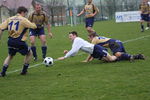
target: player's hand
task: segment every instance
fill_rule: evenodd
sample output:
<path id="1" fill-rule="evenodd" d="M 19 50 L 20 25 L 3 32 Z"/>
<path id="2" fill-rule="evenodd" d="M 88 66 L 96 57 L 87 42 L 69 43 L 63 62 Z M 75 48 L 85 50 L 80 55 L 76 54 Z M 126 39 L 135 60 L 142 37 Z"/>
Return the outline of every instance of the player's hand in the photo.
<path id="1" fill-rule="evenodd" d="M 81 16 L 79 15 L 81 14 L 77 14 L 77 17 Z"/>
<path id="2" fill-rule="evenodd" d="M 48 33 L 48 35 L 51 39 L 53 36 L 53 34 L 52 33 Z"/>
<path id="3" fill-rule="evenodd" d="M 56 59 L 60 60 L 64 60 L 66 58 L 64 57 L 60 57 Z"/>
<path id="4" fill-rule="evenodd" d="M 68 50 L 64 50 L 64 54 L 67 54 L 68 52 Z"/>

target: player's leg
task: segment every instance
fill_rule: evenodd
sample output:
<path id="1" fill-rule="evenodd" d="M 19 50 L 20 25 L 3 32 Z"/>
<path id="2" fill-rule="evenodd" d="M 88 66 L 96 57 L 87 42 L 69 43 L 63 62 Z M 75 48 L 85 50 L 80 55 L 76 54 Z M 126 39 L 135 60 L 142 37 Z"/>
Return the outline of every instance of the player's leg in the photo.
<path id="1" fill-rule="evenodd" d="M 13 56 L 9 55 L 8 55 L 5 60 L 3 66 L 2 70 L 0 74 L 0 76 L 4 77 L 6 74 L 6 72 L 10 63 L 13 58 Z"/>
<path id="2" fill-rule="evenodd" d="M 26 43 L 25 42 L 21 42 L 20 45 L 21 45 L 18 52 L 24 56 L 25 56 L 24 62 L 22 70 L 20 74 L 23 75 L 25 75 L 27 72 L 28 66 L 29 68 L 29 63 L 32 57 L 32 53 L 30 49 Z"/>
<path id="3" fill-rule="evenodd" d="M 149 14 L 147 14 L 145 20 L 147 23 L 147 27 L 144 29 L 147 30 L 150 28 L 150 21 Z"/>
<path id="4" fill-rule="evenodd" d="M 95 31 L 92 27 L 88 27 L 86 28 L 88 33 L 90 34 L 90 33 Z"/>
<path id="5" fill-rule="evenodd" d="M 41 46 L 42 52 L 42 54 L 43 60 L 46 56 L 47 50 L 46 39 L 46 35 L 40 35 L 39 37 L 41 41 L 42 47 Z"/>
<path id="6" fill-rule="evenodd" d="M 141 14 L 141 18 L 140 22 L 141 32 L 144 32 L 144 21 L 145 15 L 143 14 Z"/>
<path id="7" fill-rule="evenodd" d="M 117 57 L 115 56 L 111 56 L 108 52 L 107 56 L 102 58 L 103 59 L 106 61 L 111 62 L 118 60 L 117 59 Z"/>
<path id="8" fill-rule="evenodd" d="M 35 43 L 36 39 L 36 36 L 30 36 L 31 49 L 33 53 L 34 61 L 38 60 L 37 59 L 37 55 Z"/>
<path id="9" fill-rule="evenodd" d="M 94 32 L 94 29 L 92 28 L 94 24 L 94 17 L 90 18 L 86 18 L 86 29 L 89 34 L 92 32 Z"/>
<path id="10" fill-rule="evenodd" d="M 25 75 L 27 72 L 28 66 L 29 68 L 29 61 L 30 63 L 32 56 L 32 54 L 31 49 L 28 54 L 25 56 L 23 68 L 21 74 L 21 75 Z"/>

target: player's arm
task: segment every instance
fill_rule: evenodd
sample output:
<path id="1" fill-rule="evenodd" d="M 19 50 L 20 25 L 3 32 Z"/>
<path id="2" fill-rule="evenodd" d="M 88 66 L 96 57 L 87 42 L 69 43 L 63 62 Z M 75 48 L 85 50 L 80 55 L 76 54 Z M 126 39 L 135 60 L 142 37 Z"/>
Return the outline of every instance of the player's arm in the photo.
<path id="1" fill-rule="evenodd" d="M 73 46 L 72 44 L 72 48 L 69 52 L 67 51 L 65 56 L 63 57 L 59 57 L 58 60 L 63 60 L 72 56 L 75 56 L 78 52 L 82 45 L 83 44 L 79 41 L 74 41 Z"/>
<path id="2" fill-rule="evenodd" d="M 2 32 L 2 31 L 8 28 L 8 19 L 4 21 L 0 26 L 0 38 L 1 40 Z"/>
<path id="3" fill-rule="evenodd" d="M 91 55 L 87 55 L 89 56 L 86 58 L 87 59 L 81 62 L 88 62 L 93 60 L 94 59 Z"/>
<path id="4" fill-rule="evenodd" d="M 25 18 L 23 21 L 23 23 L 24 27 L 29 28 L 36 29 L 37 27 L 35 23 L 31 23 L 28 19 Z"/>
<path id="5" fill-rule="evenodd" d="M 90 16 L 95 16 L 99 11 L 99 10 L 93 3 L 93 7 L 95 8 L 92 8 L 96 11 Z"/>
<path id="6" fill-rule="evenodd" d="M 85 11 L 85 9 L 84 9 L 78 14 L 77 15 L 77 16 L 81 16 Z"/>
<path id="7" fill-rule="evenodd" d="M 47 25 L 47 29 L 49 37 L 52 37 L 53 35 L 51 32 L 51 26 L 48 20 L 49 19 L 47 15 L 45 13 L 45 24 Z"/>

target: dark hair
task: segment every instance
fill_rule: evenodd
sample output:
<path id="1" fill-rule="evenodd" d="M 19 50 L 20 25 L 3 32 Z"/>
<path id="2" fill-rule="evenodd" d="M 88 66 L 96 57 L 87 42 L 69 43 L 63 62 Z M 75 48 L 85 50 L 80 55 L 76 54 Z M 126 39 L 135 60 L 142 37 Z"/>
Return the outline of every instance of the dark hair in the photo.
<path id="1" fill-rule="evenodd" d="M 99 35 L 94 31 L 92 32 L 90 32 L 90 34 L 88 36 L 92 37 L 90 36 L 94 37 Z"/>
<path id="2" fill-rule="evenodd" d="M 78 36 L 78 33 L 75 31 L 71 31 L 73 32 L 69 32 L 69 34 L 72 34 Z"/>
<path id="3" fill-rule="evenodd" d="M 28 12 L 27 8 L 26 8 L 22 6 L 17 9 L 17 13 L 21 13 L 24 12 L 24 13 Z"/>

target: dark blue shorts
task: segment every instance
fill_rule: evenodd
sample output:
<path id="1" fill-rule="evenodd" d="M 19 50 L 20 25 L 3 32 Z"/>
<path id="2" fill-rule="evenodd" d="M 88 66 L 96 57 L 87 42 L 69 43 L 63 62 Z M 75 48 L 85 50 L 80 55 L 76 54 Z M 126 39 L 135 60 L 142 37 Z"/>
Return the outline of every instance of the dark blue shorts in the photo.
<path id="1" fill-rule="evenodd" d="M 150 21 L 150 17 L 149 14 L 141 14 L 141 20 L 148 21 Z"/>
<path id="2" fill-rule="evenodd" d="M 93 27 L 94 23 L 94 17 L 89 17 L 91 18 L 87 18 L 85 19 L 86 27 Z"/>
<path id="3" fill-rule="evenodd" d="M 36 36 L 45 35 L 44 27 L 40 28 L 34 29 L 32 29 L 29 30 L 30 37 L 31 36 Z"/>
<path id="4" fill-rule="evenodd" d="M 30 50 L 27 44 L 23 41 L 18 41 L 20 40 L 10 38 L 8 41 L 8 51 L 9 55 L 13 56 L 16 55 L 17 51 L 18 52 L 23 55 L 27 55 L 30 51 Z"/>
<path id="5" fill-rule="evenodd" d="M 118 41 L 116 40 L 115 44 L 111 44 L 110 47 L 110 48 L 113 53 L 114 54 L 118 52 L 126 53 L 125 49 L 122 42 L 120 41 L 116 42 Z"/>
<path id="6" fill-rule="evenodd" d="M 104 57 L 106 57 L 108 54 L 107 49 L 99 45 L 95 45 L 94 48 L 93 54 L 91 54 L 91 56 L 100 60 L 101 59 Z"/>

